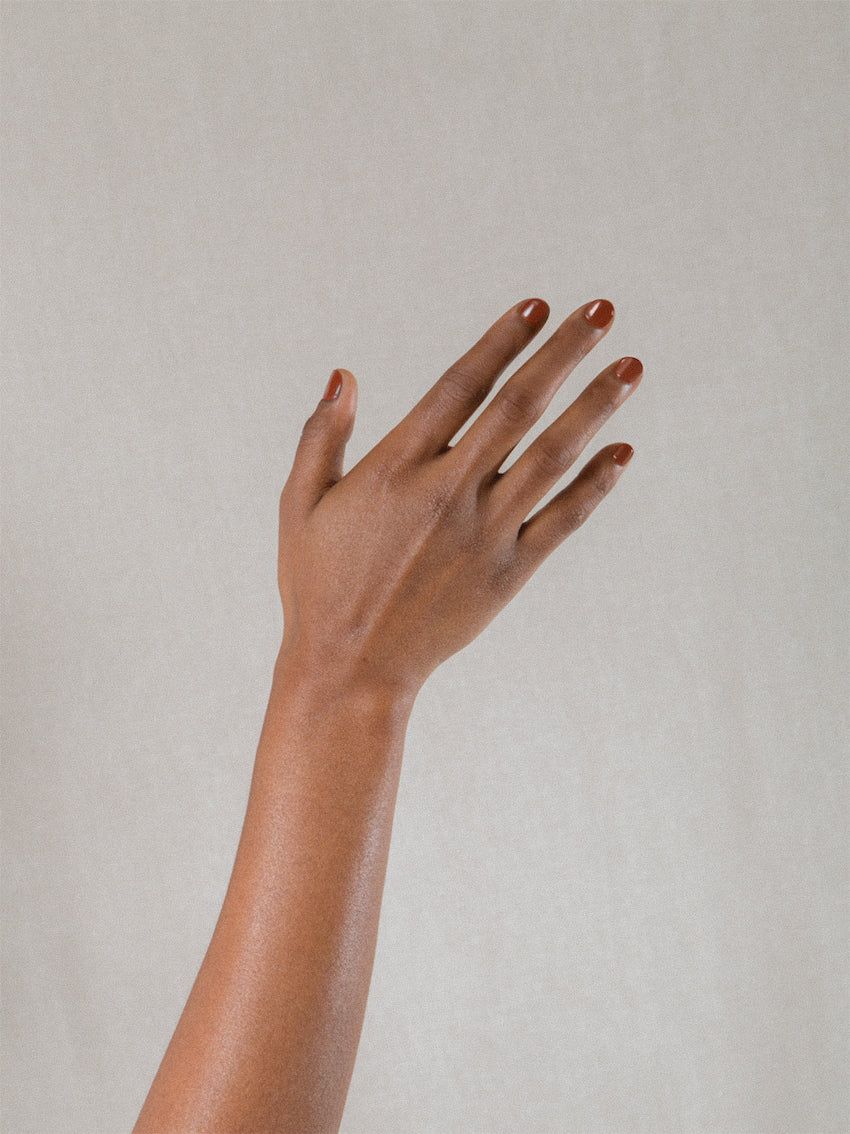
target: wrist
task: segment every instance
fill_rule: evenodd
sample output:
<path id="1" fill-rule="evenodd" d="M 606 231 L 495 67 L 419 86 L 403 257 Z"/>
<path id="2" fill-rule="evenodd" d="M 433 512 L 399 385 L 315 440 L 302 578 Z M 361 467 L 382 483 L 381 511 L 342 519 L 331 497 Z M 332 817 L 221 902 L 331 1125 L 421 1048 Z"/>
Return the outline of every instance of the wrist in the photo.
<path id="1" fill-rule="evenodd" d="M 400 678 L 386 679 L 352 665 L 339 652 L 330 655 L 307 648 L 284 637 L 275 662 L 272 695 L 303 707 L 305 711 L 326 713 L 337 709 L 359 716 L 406 725 L 420 685 Z"/>

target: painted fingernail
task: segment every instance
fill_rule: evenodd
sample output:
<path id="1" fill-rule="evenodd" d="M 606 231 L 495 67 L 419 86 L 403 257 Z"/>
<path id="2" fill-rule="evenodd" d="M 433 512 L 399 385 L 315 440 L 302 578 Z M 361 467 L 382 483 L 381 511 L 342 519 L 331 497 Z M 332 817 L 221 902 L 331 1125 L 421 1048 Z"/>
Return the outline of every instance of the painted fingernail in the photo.
<path id="1" fill-rule="evenodd" d="M 339 369 L 335 369 L 332 373 L 328 382 L 323 396 L 323 400 L 328 401 L 334 400 L 338 397 L 342 384 L 342 374 Z"/>
<path id="2" fill-rule="evenodd" d="M 525 301 L 521 306 L 519 312 L 521 318 L 533 328 L 538 328 L 545 322 L 548 317 L 550 309 L 548 304 L 543 300 L 539 298 L 532 298 Z"/>
<path id="3" fill-rule="evenodd" d="M 631 384 L 637 381 L 641 377 L 643 370 L 642 363 L 636 358 L 628 356 L 623 358 L 618 362 L 615 373 L 618 378 L 625 384 Z"/>
<path id="4" fill-rule="evenodd" d="M 625 466 L 632 458 L 634 452 L 633 447 L 626 443 L 622 443 L 613 451 L 612 456 L 614 463 L 620 466 Z"/>
<path id="5" fill-rule="evenodd" d="M 614 307 L 607 299 L 597 299 L 586 306 L 584 313 L 584 317 L 591 325 L 597 329 L 603 329 L 609 325 L 614 315 Z"/>

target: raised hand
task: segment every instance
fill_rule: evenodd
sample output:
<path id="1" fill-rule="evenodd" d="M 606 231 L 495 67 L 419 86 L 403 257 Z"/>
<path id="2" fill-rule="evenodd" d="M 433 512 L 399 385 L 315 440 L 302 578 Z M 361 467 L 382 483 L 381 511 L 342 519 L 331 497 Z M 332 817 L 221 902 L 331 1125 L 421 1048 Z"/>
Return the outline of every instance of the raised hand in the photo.
<path id="1" fill-rule="evenodd" d="M 284 652 L 314 666 L 330 666 L 348 682 L 415 692 L 438 664 L 470 642 L 558 545 L 579 527 L 616 483 L 633 451 L 627 443 L 607 445 L 543 508 L 534 512 L 541 499 L 575 463 L 592 437 L 638 385 L 643 369 L 637 358 L 623 357 L 605 367 L 504 472 L 501 466 L 541 416 L 566 378 L 611 327 L 615 309 L 607 299 L 594 300 L 575 310 L 501 388 L 455 444 L 451 441 L 491 392 L 501 374 L 547 322 L 550 307 L 541 299 L 529 299 L 507 310 L 473 346 L 447 370 L 397 426 L 344 476 L 342 455 L 354 425 L 357 388 L 352 373 L 335 370 L 322 400 L 306 423 L 290 475 L 281 496 L 279 580 L 285 619 Z"/>

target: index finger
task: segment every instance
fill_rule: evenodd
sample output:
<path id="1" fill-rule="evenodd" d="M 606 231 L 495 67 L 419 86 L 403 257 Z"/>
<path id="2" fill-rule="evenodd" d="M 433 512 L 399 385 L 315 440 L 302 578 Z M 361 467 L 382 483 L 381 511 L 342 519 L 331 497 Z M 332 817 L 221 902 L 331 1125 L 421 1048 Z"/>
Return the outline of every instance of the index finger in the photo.
<path id="1" fill-rule="evenodd" d="M 549 305 L 541 298 L 530 298 L 515 305 L 503 314 L 468 351 L 459 358 L 437 381 L 389 434 L 411 455 L 434 455 L 444 450 L 458 431 L 487 396 L 509 363 L 518 356 L 544 325 L 549 315 Z"/>

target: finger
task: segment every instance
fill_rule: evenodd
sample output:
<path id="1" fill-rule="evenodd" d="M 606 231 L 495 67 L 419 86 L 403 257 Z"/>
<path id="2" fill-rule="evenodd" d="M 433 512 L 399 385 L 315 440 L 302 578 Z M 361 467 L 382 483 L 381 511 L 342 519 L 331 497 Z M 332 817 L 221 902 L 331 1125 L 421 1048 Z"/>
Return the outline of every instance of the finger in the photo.
<path id="1" fill-rule="evenodd" d="M 607 299 L 593 301 L 571 313 L 544 344 L 510 378 L 457 444 L 458 452 L 465 451 L 465 458 L 482 471 L 498 469 L 513 448 L 543 413 L 567 376 L 590 349 L 599 342 L 613 321 L 614 307 Z"/>
<path id="2" fill-rule="evenodd" d="M 517 553 L 532 570 L 565 539 L 583 524 L 597 506 L 613 488 L 633 454 L 632 446 L 623 443 L 605 447 L 592 458 L 568 486 L 520 527 L 517 540 Z"/>
<path id="3" fill-rule="evenodd" d="M 289 478 L 284 489 L 284 496 L 297 505 L 307 508 L 312 507 L 328 489 L 342 477 L 345 447 L 352 433 L 356 411 L 357 393 L 356 379 L 350 371 L 339 369 L 332 372 L 324 393 L 313 412 L 304 425 Z"/>
<path id="4" fill-rule="evenodd" d="M 409 455 L 432 455 L 445 449 L 453 437 L 486 397 L 505 368 L 529 343 L 545 323 L 549 314 L 549 306 L 543 299 L 533 298 L 517 304 L 502 315 L 478 341 L 447 370 L 393 430 L 390 435 Z"/>
<path id="5" fill-rule="evenodd" d="M 636 388 L 642 378 L 643 368 L 641 362 L 634 357 L 625 357 L 603 370 L 559 417 L 535 439 L 493 487 L 493 503 L 497 509 L 521 520 L 576 461 L 591 439 Z"/>

